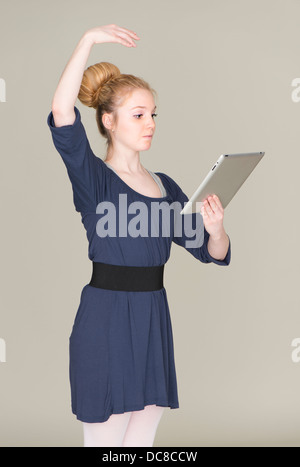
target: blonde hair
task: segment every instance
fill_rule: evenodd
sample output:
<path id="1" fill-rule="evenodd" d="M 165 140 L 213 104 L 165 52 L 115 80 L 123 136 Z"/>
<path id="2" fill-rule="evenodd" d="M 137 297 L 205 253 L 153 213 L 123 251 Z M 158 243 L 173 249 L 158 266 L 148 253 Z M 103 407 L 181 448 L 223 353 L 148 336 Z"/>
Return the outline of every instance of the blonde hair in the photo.
<path id="1" fill-rule="evenodd" d="M 130 74 L 121 74 L 119 68 L 113 64 L 108 62 L 100 62 L 88 67 L 84 72 L 78 96 L 81 103 L 88 106 L 96 109 L 96 121 L 100 134 L 106 138 L 107 150 L 107 154 L 113 143 L 110 132 L 103 124 L 102 117 L 104 113 L 112 114 L 113 122 L 117 124 L 117 110 L 132 93 L 136 89 L 144 89 L 150 91 L 152 95 L 156 95 L 156 91 L 143 79 Z"/>

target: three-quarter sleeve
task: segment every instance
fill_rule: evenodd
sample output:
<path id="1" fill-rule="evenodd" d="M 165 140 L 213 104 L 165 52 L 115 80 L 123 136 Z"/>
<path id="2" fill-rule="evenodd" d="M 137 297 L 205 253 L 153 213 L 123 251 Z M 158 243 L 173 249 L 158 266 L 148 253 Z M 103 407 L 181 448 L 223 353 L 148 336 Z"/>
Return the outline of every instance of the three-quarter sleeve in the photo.
<path id="1" fill-rule="evenodd" d="M 55 147 L 61 156 L 67 170 L 68 175 L 71 182 L 73 194 L 73 199 L 76 211 L 80 212 L 89 211 L 95 212 L 100 196 L 104 181 L 104 163 L 99 157 L 95 156 L 91 148 L 87 137 L 86 132 L 81 120 L 81 116 L 78 108 L 74 106 L 75 118 L 74 124 L 57 127 L 55 125 L 52 110 L 47 117 L 47 123 L 51 131 L 53 142 Z"/>
<path id="2" fill-rule="evenodd" d="M 180 211 L 188 200 L 187 196 L 176 183 L 177 190 L 176 191 L 176 201 L 180 202 L 181 208 L 174 213 L 176 217 L 175 222 L 179 228 L 180 235 L 176 236 L 175 237 L 176 231 L 174 233 L 173 242 L 183 247 L 197 259 L 204 263 L 214 263 L 221 266 L 225 266 L 229 265 L 231 258 L 231 243 L 228 235 L 229 243 L 229 247 L 225 258 L 221 260 L 216 259 L 210 255 L 207 245 L 210 235 L 205 228 L 202 216 L 200 212 L 180 215 Z M 190 241 L 196 242 L 196 246 L 187 246 Z M 187 216 L 191 216 L 187 223 L 186 216 Z M 197 230 L 197 233 L 191 234 Z"/>

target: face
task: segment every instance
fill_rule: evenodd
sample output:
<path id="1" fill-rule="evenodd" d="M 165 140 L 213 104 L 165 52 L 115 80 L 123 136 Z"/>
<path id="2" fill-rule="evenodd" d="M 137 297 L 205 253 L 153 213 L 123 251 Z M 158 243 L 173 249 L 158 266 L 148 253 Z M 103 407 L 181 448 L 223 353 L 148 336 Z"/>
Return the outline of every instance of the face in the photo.
<path id="1" fill-rule="evenodd" d="M 155 116 L 156 106 L 151 92 L 143 89 L 138 89 L 133 91 L 122 106 L 118 108 L 118 120 L 117 124 L 112 124 L 113 129 L 112 136 L 114 139 L 114 144 L 124 146 L 135 151 L 142 151 L 150 148 L 153 135 L 155 131 Z"/>

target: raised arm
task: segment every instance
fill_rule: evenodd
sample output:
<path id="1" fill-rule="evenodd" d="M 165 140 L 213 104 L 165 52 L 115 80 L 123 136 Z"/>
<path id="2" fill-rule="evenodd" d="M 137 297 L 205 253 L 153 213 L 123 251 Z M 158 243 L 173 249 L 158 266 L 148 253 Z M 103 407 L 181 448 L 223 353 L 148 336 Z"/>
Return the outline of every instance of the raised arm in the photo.
<path id="1" fill-rule="evenodd" d="M 81 84 L 83 75 L 92 46 L 97 43 L 112 42 L 118 42 L 129 47 L 137 47 L 133 39 L 139 39 L 137 35 L 132 31 L 113 24 L 90 29 L 85 32 L 79 41 L 61 76 L 52 101 L 52 109 L 55 126 L 73 125 L 75 118 L 74 108 Z"/>
<path id="2" fill-rule="evenodd" d="M 81 38 L 78 43 L 61 76 L 52 101 L 52 109 L 55 126 L 59 127 L 66 125 L 72 125 L 75 120 L 75 115 L 74 108 L 77 98 L 82 80 L 83 75 L 87 60 L 93 44 L 89 34 L 85 33 Z"/>

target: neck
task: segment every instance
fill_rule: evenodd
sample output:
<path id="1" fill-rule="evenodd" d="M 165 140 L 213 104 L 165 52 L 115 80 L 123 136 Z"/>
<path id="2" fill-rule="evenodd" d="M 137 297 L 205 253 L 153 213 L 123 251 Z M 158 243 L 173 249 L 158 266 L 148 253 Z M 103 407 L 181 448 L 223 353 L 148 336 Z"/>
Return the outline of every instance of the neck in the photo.
<path id="1" fill-rule="evenodd" d="M 145 170 L 140 161 L 139 156 L 140 155 L 134 155 L 134 156 L 130 158 L 123 156 L 112 155 L 108 155 L 103 161 L 107 163 L 117 170 L 117 171 L 125 173 L 133 173 L 144 172 Z"/>

